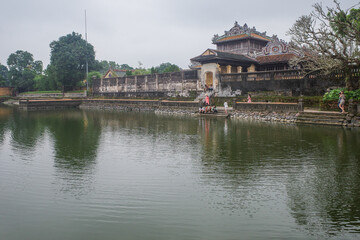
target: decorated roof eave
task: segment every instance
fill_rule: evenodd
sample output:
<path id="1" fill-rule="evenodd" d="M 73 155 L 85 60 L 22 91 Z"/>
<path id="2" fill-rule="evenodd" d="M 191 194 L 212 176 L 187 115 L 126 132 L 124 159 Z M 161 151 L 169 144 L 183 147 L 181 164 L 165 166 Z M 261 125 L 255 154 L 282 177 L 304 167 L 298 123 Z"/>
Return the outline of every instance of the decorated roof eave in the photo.
<path id="1" fill-rule="evenodd" d="M 265 65 L 271 65 L 271 64 L 275 65 L 280 63 L 287 64 L 289 63 L 289 61 L 283 60 L 279 61 L 265 62 L 258 61 L 258 64 L 262 66 Z"/>
<path id="2" fill-rule="evenodd" d="M 225 61 L 239 63 L 255 63 L 256 65 L 257 61 L 254 59 L 249 57 L 242 54 L 237 54 L 225 52 L 220 51 L 212 49 L 207 49 L 204 53 L 198 56 L 191 59 L 189 60 L 196 62 L 201 62 L 199 63 L 206 62 L 214 62 Z M 211 54 L 203 55 L 208 52 L 211 52 Z"/>
<path id="3" fill-rule="evenodd" d="M 210 56 L 199 56 L 191 59 L 191 61 L 194 61 L 202 63 L 200 64 L 213 63 L 223 64 L 238 65 L 245 65 L 258 64 L 258 62 L 254 60 L 248 59 L 250 60 L 244 60 L 246 59 L 241 60 L 229 58 L 225 58 L 212 55 Z"/>

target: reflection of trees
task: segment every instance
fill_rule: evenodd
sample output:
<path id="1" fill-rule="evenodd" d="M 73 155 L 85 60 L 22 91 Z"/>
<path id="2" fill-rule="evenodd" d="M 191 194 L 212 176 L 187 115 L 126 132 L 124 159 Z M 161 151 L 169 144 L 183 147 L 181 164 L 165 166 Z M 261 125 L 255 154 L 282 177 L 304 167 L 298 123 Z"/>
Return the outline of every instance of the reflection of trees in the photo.
<path id="1" fill-rule="evenodd" d="M 299 129 L 293 125 L 270 124 L 258 122 L 247 122 L 230 120 L 210 119 L 201 119 L 200 123 L 202 131 L 203 153 L 202 157 L 203 171 L 205 178 L 204 183 L 208 184 L 210 189 L 211 194 L 218 186 L 222 186 L 226 187 L 225 192 L 227 196 L 222 198 L 215 196 L 214 201 L 223 200 L 216 207 L 223 206 L 232 208 L 230 210 L 242 209 L 247 214 L 252 214 L 258 211 L 259 205 L 253 203 L 272 199 L 271 191 L 277 183 L 267 175 L 271 172 L 279 175 L 283 172 L 282 165 L 285 165 L 288 160 L 284 154 L 289 148 L 293 149 L 297 149 L 301 148 L 301 143 L 293 140 L 299 133 Z M 280 169 L 280 173 L 276 172 Z"/>
<path id="2" fill-rule="evenodd" d="M 250 195 L 257 198 L 249 201 L 257 201 L 264 198 L 272 185 L 286 184 L 287 202 L 297 223 L 312 231 L 320 231 L 329 233 L 343 231 L 353 231 L 360 232 L 359 222 L 360 218 L 360 148 L 360 136 L 358 129 L 348 130 L 341 128 L 315 126 L 302 126 L 248 122 L 241 122 L 228 121 L 226 128 L 224 122 L 216 119 L 204 119 L 200 121 L 203 146 L 203 153 L 202 157 L 204 180 L 211 188 L 208 192 L 216 192 L 216 188 L 223 185 L 226 189 L 223 206 L 229 205 L 235 208 L 251 208 L 251 203 L 247 204 Z"/>
<path id="3" fill-rule="evenodd" d="M 78 169 L 87 168 L 95 160 L 101 131 L 100 121 L 98 117 L 81 111 L 75 110 L 71 111 L 67 110 L 66 111 L 62 111 L 49 115 L 46 118 L 47 126 L 49 130 L 54 138 L 56 163 L 63 168 L 74 169 Z"/>
<path id="4" fill-rule="evenodd" d="M 16 150 L 29 152 L 33 150 L 36 145 L 39 138 L 43 135 L 46 130 L 49 131 L 54 140 L 56 161 L 63 167 L 68 168 L 86 168 L 95 159 L 101 131 L 99 118 L 93 115 L 89 115 L 78 110 L 50 111 L 17 111 L 15 110 L 9 123 L 9 127 L 12 134 L 12 141 L 18 146 Z"/>
<path id="5" fill-rule="evenodd" d="M 91 170 L 95 161 L 101 133 L 100 119 L 99 116 L 74 109 L 75 110 L 41 111 L 18 111 L 14 110 L 11 121 L 9 121 L 9 127 L 11 131 L 14 150 L 20 152 L 22 156 L 34 152 L 42 146 L 39 146 L 40 138 L 46 133 L 50 134 L 54 149 L 54 162 L 57 176 L 65 180 L 65 184 L 61 188 L 62 191 L 69 191 L 73 193 L 78 194 L 89 188 L 84 186 L 88 186 L 92 177 Z"/>
<path id="6" fill-rule="evenodd" d="M 360 232 L 360 194 L 360 152 L 356 147 L 360 146 L 360 135 L 350 131 L 339 128 L 325 128 L 321 129 L 305 128 L 303 131 L 303 137 L 307 139 L 312 139 L 311 144 L 313 147 L 308 154 L 311 159 L 304 163 L 298 173 L 288 177 L 287 190 L 289 198 L 289 203 L 292 213 L 298 224 L 316 233 L 320 228 L 328 234 L 335 234 L 342 231 L 351 232 Z M 325 226 L 319 223 L 327 222 Z M 358 132 L 355 128 L 353 131 Z"/>
<path id="7" fill-rule="evenodd" d="M 14 146 L 16 151 L 18 151 L 23 154 L 29 154 L 29 152 L 34 152 L 35 148 L 37 142 L 44 132 L 45 126 L 43 121 L 37 117 L 32 117 L 32 113 L 23 111 L 18 111 L 14 110 L 13 112 L 11 121 L 9 123 L 9 127 L 11 131 L 11 135 L 13 143 L 12 145 Z"/>
<path id="8" fill-rule="evenodd" d="M 8 123 L 8 119 L 11 117 L 12 113 L 12 108 L 3 106 L 0 106 L 0 144 L 2 144 L 4 140 L 5 135 L 6 127 Z"/>

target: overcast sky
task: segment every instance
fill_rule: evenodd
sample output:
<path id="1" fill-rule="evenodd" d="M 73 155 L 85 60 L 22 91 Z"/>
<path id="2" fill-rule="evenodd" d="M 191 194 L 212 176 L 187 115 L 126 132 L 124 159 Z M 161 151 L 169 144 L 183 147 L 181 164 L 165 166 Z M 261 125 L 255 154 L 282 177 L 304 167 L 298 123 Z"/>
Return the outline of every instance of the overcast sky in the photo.
<path id="1" fill-rule="evenodd" d="M 6 65 L 8 56 L 18 50 L 23 50 L 32 53 L 35 60 L 43 60 L 45 68 L 50 60 L 50 49 L 49 44 L 60 37 L 73 32 L 80 33 L 85 39 L 85 9 L 87 14 L 87 23 L 88 41 L 94 46 L 97 60 L 106 60 L 137 67 L 139 61 L 147 68 L 158 65 L 164 62 L 170 62 L 178 65 L 183 68 L 187 68 L 190 63 L 189 59 L 199 55 L 208 48 L 216 48 L 210 41 L 215 33 L 221 35 L 233 26 L 236 20 L 241 26 L 245 23 L 261 32 L 266 31 L 269 36 L 276 34 L 279 38 L 289 41 L 290 37 L 285 35 L 288 30 L 300 16 L 309 14 L 313 9 L 312 5 L 317 2 L 321 2 L 325 6 L 333 6 L 332 0 L 213 0 L 134 0 L 128 1 L 114 0 L 0 0 L 0 63 Z M 339 0 L 344 10 L 356 4 L 360 0 Z"/>

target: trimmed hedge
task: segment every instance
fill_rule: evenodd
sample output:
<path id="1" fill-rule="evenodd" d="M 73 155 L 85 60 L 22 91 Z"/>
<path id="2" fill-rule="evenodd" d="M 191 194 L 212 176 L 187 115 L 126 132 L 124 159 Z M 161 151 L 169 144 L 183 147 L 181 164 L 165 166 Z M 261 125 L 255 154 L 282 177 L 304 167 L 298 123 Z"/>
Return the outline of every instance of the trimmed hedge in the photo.
<path id="1" fill-rule="evenodd" d="M 326 111 L 340 111 L 340 108 L 338 106 L 338 101 L 336 100 L 326 100 L 321 102 L 320 109 Z M 359 100 L 355 100 L 353 101 L 354 105 L 360 104 L 360 102 Z M 345 111 L 347 111 L 348 107 L 348 101 L 346 101 L 345 104 Z"/>

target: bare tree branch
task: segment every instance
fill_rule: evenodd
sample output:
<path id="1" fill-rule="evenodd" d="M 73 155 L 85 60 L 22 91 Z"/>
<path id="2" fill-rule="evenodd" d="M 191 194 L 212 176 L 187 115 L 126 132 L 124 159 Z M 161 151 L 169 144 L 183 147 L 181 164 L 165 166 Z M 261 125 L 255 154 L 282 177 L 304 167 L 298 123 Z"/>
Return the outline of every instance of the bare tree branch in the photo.
<path id="1" fill-rule="evenodd" d="M 293 66 L 300 66 L 306 74 L 311 74 L 315 73 L 322 74 L 329 74 L 335 71 L 341 70 L 349 75 L 344 76 L 348 88 L 356 87 L 357 83 L 353 81 L 350 69 L 354 66 L 360 64 L 360 8 L 356 9 L 355 7 L 360 5 L 359 3 L 348 9 L 342 10 L 339 2 L 334 0 L 334 7 L 328 7 L 324 8 L 321 3 L 317 3 L 313 6 L 314 10 L 308 15 L 301 16 L 290 29 L 287 34 L 291 36 L 291 41 L 298 49 L 302 49 L 305 53 L 303 57 L 298 57 L 289 62 Z"/>

